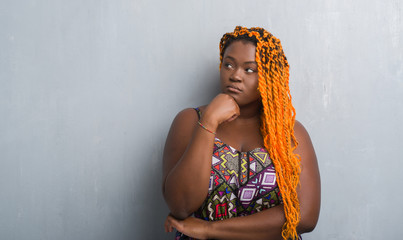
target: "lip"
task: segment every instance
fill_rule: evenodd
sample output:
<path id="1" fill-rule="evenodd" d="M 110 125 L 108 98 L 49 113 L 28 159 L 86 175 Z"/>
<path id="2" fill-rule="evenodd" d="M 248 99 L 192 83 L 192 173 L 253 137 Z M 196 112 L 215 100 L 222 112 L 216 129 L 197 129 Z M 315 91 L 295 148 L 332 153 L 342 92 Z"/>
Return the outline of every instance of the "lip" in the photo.
<path id="1" fill-rule="evenodd" d="M 240 93 L 243 91 L 241 89 L 235 86 L 231 85 L 226 87 L 229 92 L 236 93 Z"/>

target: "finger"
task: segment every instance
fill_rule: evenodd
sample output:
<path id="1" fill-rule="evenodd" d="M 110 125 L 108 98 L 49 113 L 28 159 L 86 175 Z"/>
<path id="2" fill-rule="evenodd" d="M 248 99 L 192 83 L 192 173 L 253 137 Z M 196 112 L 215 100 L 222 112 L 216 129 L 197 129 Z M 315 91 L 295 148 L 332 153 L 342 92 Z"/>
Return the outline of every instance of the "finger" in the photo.
<path id="1" fill-rule="evenodd" d="M 169 222 L 168 218 L 167 218 L 164 223 L 164 228 L 165 232 L 169 232 Z"/>
<path id="2" fill-rule="evenodd" d="M 166 230 L 166 232 L 172 232 L 173 230 L 172 226 L 171 225 L 167 225 Z"/>
<path id="3" fill-rule="evenodd" d="M 239 116 L 235 114 L 225 122 L 230 122 L 234 120 Z"/>
<path id="4" fill-rule="evenodd" d="M 169 221 L 171 229 L 175 228 L 177 230 L 181 232 L 181 228 L 182 229 L 180 221 L 172 217 L 170 217 Z"/>
<path id="5" fill-rule="evenodd" d="M 174 228 L 171 221 L 169 219 L 166 226 L 166 230 L 167 232 L 171 232 L 175 229 Z"/>
<path id="6" fill-rule="evenodd" d="M 240 115 L 240 110 L 239 106 L 235 101 L 235 111 L 236 115 L 240 116 L 238 115 Z"/>
<path id="7" fill-rule="evenodd" d="M 170 225 L 176 228 L 176 227 L 178 223 L 178 222 L 175 218 L 171 217 L 169 217 L 169 221 Z"/>
<path id="8" fill-rule="evenodd" d="M 165 222 L 165 228 L 167 232 L 172 232 L 173 230 L 173 228 L 172 221 L 175 220 L 171 215 L 168 215 Z"/>

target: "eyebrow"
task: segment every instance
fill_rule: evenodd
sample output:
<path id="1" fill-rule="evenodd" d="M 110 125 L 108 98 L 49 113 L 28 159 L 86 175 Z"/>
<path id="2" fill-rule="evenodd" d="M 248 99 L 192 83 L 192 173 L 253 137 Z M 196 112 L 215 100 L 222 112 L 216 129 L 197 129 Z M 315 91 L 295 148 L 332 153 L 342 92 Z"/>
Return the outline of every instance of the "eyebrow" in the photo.
<path id="1" fill-rule="evenodd" d="M 257 62 L 255 61 L 248 61 L 243 63 L 244 64 L 256 64 L 257 66 Z M 227 56 L 223 59 L 229 58 L 231 60 L 235 61 L 235 58 L 234 58 L 230 56 Z"/>

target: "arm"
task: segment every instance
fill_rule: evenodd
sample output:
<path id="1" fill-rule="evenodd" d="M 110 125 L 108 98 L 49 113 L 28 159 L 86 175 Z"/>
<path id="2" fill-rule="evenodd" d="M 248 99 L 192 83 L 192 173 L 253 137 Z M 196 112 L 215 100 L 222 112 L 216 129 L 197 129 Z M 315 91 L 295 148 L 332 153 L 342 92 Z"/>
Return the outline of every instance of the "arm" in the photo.
<path id="1" fill-rule="evenodd" d="M 169 215 L 166 220 L 165 225 L 165 232 L 172 232 L 174 228 L 188 236 L 200 239 L 208 239 L 249 240 L 247 239 L 256 240 L 262 239 L 263 240 L 271 239 L 269 240 L 282 240 L 281 231 L 283 225 L 285 221 L 283 205 L 279 205 L 251 215 L 240 217 L 236 217 L 218 221 L 207 221 L 193 217 L 189 217 L 184 220 L 179 220 Z"/>
<path id="2" fill-rule="evenodd" d="M 282 239 L 281 234 L 281 229 L 285 221 L 283 205 L 277 206 L 249 216 L 232 218 L 220 221 L 209 222 L 192 218 L 188 218 L 182 222 L 169 216 L 166 223 L 166 230 L 170 231 L 173 227 L 186 234 L 198 238 L 233 239 Z M 312 231 L 316 225 L 318 219 L 320 206 L 320 179 L 318 166 L 315 153 L 310 139 L 308 134 L 304 127 L 299 122 L 295 122 L 295 135 L 299 143 L 298 148 L 294 151 L 301 156 L 301 166 L 300 187 L 297 189 L 300 203 L 301 219 L 300 223 L 297 228 L 298 233 L 303 233 Z"/>
<path id="3" fill-rule="evenodd" d="M 295 136 L 299 144 L 297 148 L 294 152 L 301 156 L 301 166 L 300 185 L 297 190 L 300 204 L 301 220 L 297 228 L 298 233 L 303 233 L 313 231 L 317 223 L 319 217 L 321 197 L 321 190 L 319 169 L 315 151 L 308 133 L 304 127 L 300 122 L 296 121 L 294 126 Z"/>
<path id="4" fill-rule="evenodd" d="M 201 205 L 207 193 L 210 174 L 212 149 L 213 149 L 214 135 L 197 126 L 197 115 L 194 109 L 185 109 L 177 115 L 173 122 L 167 138 L 163 156 L 163 195 L 172 215 L 180 219 L 186 218 Z"/>
<path id="5" fill-rule="evenodd" d="M 179 219 L 183 219 L 187 217 L 200 207 L 207 195 L 211 168 L 211 162 L 214 140 L 214 135 L 197 125 L 198 118 L 196 112 L 192 109 L 186 109 L 177 115 L 173 122 L 167 138 L 163 156 L 163 184 L 162 189 L 165 200 L 170 210 L 172 215 Z M 233 116 L 239 114 L 239 109 L 232 97 L 224 94 L 219 94 L 206 108 L 200 121 L 210 130 L 215 131 L 219 124 L 229 119 Z"/>

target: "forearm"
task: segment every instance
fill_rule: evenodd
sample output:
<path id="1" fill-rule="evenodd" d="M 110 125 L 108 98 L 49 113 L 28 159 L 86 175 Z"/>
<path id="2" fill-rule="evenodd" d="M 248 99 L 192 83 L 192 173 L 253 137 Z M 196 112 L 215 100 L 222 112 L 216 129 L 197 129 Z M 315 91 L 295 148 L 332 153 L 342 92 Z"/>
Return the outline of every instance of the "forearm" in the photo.
<path id="1" fill-rule="evenodd" d="M 223 240 L 227 239 L 234 240 L 249 240 L 247 239 L 256 240 L 261 239 L 280 240 L 282 239 L 281 234 L 282 227 L 285 221 L 284 210 L 283 205 L 278 205 L 278 206 L 250 215 L 243 217 L 239 217 L 231 218 L 220 221 L 209 222 L 208 235 L 210 239 L 219 239 Z"/>
<path id="2" fill-rule="evenodd" d="M 195 127 L 192 139 L 187 149 L 182 157 L 178 162 L 174 168 L 170 171 L 165 180 L 164 189 L 164 196 L 172 215 L 181 219 L 185 218 L 199 208 L 207 195 L 211 169 L 211 161 L 214 143 L 214 135 L 206 131 L 200 127 Z"/>

